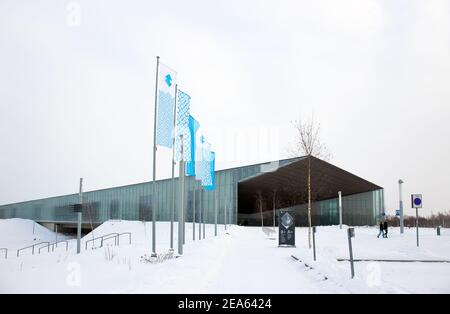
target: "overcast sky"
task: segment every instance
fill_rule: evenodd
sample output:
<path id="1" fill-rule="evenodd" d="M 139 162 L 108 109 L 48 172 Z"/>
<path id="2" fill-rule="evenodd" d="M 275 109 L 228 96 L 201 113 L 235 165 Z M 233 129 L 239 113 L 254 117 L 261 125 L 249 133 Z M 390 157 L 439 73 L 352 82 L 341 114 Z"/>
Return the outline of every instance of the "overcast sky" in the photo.
<path id="1" fill-rule="evenodd" d="M 294 136 L 289 120 L 313 115 L 322 124 L 322 138 L 333 155 L 332 163 L 385 188 L 386 209 L 392 211 L 398 207 L 398 178 L 404 179 L 404 201 L 409 209 L 409 193 L 423 193 L 427 212 L 449 210 L 450 164 L 450 0 L 393 0 L 379 1 L 347 0 L 281 1 L 243 0 L 137 1 L 90 0 L 70 1 L 39 0 L 0 0 L 0 204 L 77 192 L 79 177 L 85 177 L 85 188 L 89 190 L 148 181 L 152 176 L 152 142 L 156 57 L 178 72 L 178 86 L 192 97 L 192 113 L 198 120 L 217 154 L 217 169 L 288 157 L 287 149 Z M 161 148 L 158 152 L 158 178 L 170 176 L 170 152 Z"/>

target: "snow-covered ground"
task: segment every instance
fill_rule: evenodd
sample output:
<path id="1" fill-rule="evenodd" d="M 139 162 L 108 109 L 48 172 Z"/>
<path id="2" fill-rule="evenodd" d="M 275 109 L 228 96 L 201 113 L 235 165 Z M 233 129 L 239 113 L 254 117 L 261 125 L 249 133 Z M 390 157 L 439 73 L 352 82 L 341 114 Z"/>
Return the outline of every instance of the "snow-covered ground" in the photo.
<path id="1" fill-rule="evenodd" d="M 31 255 L 30 250 L 16 257 L 14 249 L 42 241 L 54 241 L 55 234 L 36 224 L 34 236 L 32 232 L 32 221 L 18 219 L 0 220 L 0 247 L 7 247 L 11 250 L 6 260 L 0 251 L 0 293 L 223 293 L 450 293 L 450 263 L 439 263 L 361 262 L 355 263 L 356 278 L 350 279 L 350 267 L 348 262 L 338 262 L 337 258 L 348 258 L 348 245 L 346 227 L 342 230 L 335 226 L 316 228 L 317 262 L 313 262 L 312 251 L 307 248 L 307 228 L 296 228 L 296 248 L 278 248 L 277 236 L 268 238 L 259 227 L 244 227 L 232 226 L 225 232 L 223 224 L 218 226 L 219 235 L 214 238 L 214 225 L 206 225 L 206 239 L 198 240 L 198 226 L 196 226 L 196 241 L 192 241 L 192 223 L 187 224 L 186 243 L 183 256 L 157 264 L 141 263 L 141 256 L 150 252 L 151 240 L 151 224 L 133 221 L 108 221 L 83 238 L 82 255 L 75 254 L 76 242 L 71 239 L 68 253 L 62 245 L 54 252 Z M 377 228 L 361 227 L 355 229 L 356 236 L 353 240 L 354 257 L 367 259 L 434 260 L 450 260 L 450 229 L 443 229 L 439 238 L 434 229 L 421 229 L 421 246 L 417 249 L 415 239 L 415 229 L 407 229 L 405 235 L 400 235 L 398 229 L 391 228 L 388 239 L 376 238 Z M 103 248 L 98 247 L 100 242 L 90 243 L 85 251 L 85 241 L 112 232 L 132 232 L 132 244 L 128 245 L 127 237 L 122 237 L 120 246 L 113 246 L 114 240 L 107 240 Z M 168 253 L 170 223 L 160 221 L 157 225 L 157 253 Z M 175 224 L 175 249 L 177 242 L 177 229 Z M 290 255 L 296 256 L 302 262 L 294 260 Z"/>

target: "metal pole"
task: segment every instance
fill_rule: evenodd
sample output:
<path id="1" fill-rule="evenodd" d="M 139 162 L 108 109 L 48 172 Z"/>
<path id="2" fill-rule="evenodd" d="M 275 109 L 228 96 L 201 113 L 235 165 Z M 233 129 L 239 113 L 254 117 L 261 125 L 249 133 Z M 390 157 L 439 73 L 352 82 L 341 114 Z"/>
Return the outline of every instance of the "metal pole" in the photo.
<path id="1" fill-rule="evenodd" d="M 186 242 L 186 230 L 185 226 L 186 216 L 187 209 L 185 210 L 184 206 L 183 208 L 183 224 L 182 228 L 183 232 L 183 246 Z M 183 187 L 184 185 L 184 178 L 183 180 Z M 185 169 L 184 167 L 183 169 Z M 184 188 L 183 189 L 184 191 Z"/>
<path id="2" fill-rule="evenodd" d="M 403 181 L 401 179 L 398 181 L 399 187 L 399 201 L 400 219 L 400 233 L 403 234 L 404 232 L 404 222 L 403 209 L 402 192 L 402 185 Z"/>
<path id="3" fill-rule="evenodd" d="M 232 214 L 233 216 L 232 211 L 233 207 L 232 206 L 232 202 L 230 202 L 230 206 L 229 217 L 229 223 L 231 228 L 232 222 Z"/>
<path id="4" fill-rule="evenodd" d="M 339 221 L 340 229 L 342 229 L 342 225 L 343 221 L 342 216 L 342 192 L 340 191 L 338 192 L 339 206 Z"/>
<path id="5" fill-rule="evenodd" d="M 202 228 L 202 218 L 203 220 L 202 213 L 202 206 L 203 208 L 202 202 L 201 187 L 199 190 L 199 225 L 198 227 L 199 231 L 199 235 L 198 239 L 201 240 Z"/>
<path id="6" fill-rule="evenodd" d="M 174 177 L 175 169 L 175 136 L 173 136 L 172 158 L 172 175 L 171 179 L 172 187 L 171 217 L 170 228 L 170 249 L 173 250 L 173 239 L 174 238 L 173 231 L 174 227 L 175 205 L 175 181 Z M 173 121 L 174 125 L 174 129 L 175 131 L 176 121 L 176 114 L 177 100 L 178 86 L 176 83 L 175 90 L 175 98 L 174 115 L 174 119 Z"/>
<path id="7" fill-rule="evenodd" d="M 82 190 L 83 178 L 80 178 L 79 193 L 79 202 L 81 206 L 80 206 L 79 210 L 80 210 L 77 214 L 78 221 L 77 222 L 77 254 L 80 254 L 81 249 L 81 233 L 82 213 L 82 205 L 83 201 L 82 194 Z"/>
<path id="8" fill-rule="evenodd" d="M 228 212 L 228 222 L 230 229 L 231 227 L 232 222 L 231 221 L 232 217 L 231 219 L 232 215 L 232 202 L 230 202 L 230 206 Z"/>
<path id="9" fill-rule="evenodd" d="M 218 206 L 217 193 L 218 189 L 215 189 L 214 197 L 215 201 L 214 208 L 214 215 L 215 213 L 214 221 L 215 225 L 214 230 L 214 235 L 217 236 L 217 224 Z"/>
<path id="10" fill-rule="evenodd" d="M 152 255 L 150 256 L 155 257 L 156 255 L 156 182 L 155 184 L 156 178 L 156 153 L 157 149 L 156 142 L 156 132 L 157 114 L 158 92 L 159 65 L 159 56 L 157 56 L 156 78 L 155 87 L 155 95 L 154 118 L 154 123 L 153 146 L 153 172 L 152 195 Z"/>
<path id="11" fill-rule="evenodd" d="M 313 253 L 314 261 L 316 261 L 316 253 L 315 238 L 316 228 L 314 225 L 313 230 Z"/>
<path id="12" fill-rule="evenodd" d="M 193 229 L 193 239 L 195 242 L 195 224 L 196 222 L 195 217 L 196 201 L 196 196 L 195 198 L 196 190 L 194 185 L 193 194 L 193 223 L 192 221 Z"/>
<path id="13" fill-rule="evenodd" d="M 417 247 L 419 247 L 419 227 L 418 212 L 418 208 L 416 208 L 416 233 Z"/>
<path id="14" fill-rule="evenodd" d="M 273 226 L 274 230 L 276 226 L 276 215 L 275 204 L 276 190 L 274 190 L 273 195 Z"/>
<path id="15" fill-rule="evenodd" d="M 205 229 L 206 231 L 205 224 L 206 217 L 205 212 L 205 207 L 203 206 L 203 202 L 202 204 L 203 218 L 203 239 L 205 239 L 205 232 L 206 234 Z M 201 193 L 202 199 L 203 201 L 203 189 L 201 189 Z"/>
<path id="16" fill-rule="evenodd" d="M 264 227 L 263 223 L 264 221 L 263 217 L 262 202 L 262 194 L 263 193 L 259 192 L 259 201 L 260 213 L 261 221 L 261 225 L 262 229 Z"/>
<path id="17" fill-rule="evenodd" d="M 348 230 L 348 234 L 349 252 L 350 256 L 351 274 L 351 278 L 354 278 L 354 268 L 353 253 L 352 248 L 351 233 L 351 229 L 353 228 L 349 228 Z"/>
<path id="18" fill-rule="evenodd" d="M 184 243 L 183 238 L 184 232 L 183 228 L 184 218 L 183 219 L 184 213 L 184 180 L 185 168 L 184 170 L 185 164 L 183 158 L 181 158 L 180 167 L 180 189 L 179 193 L 180 197 L 179 197 L 178 220 L 178 254 L 182 255 L 183 253 L 183 245 Z M 180 135 L 181 156 L 183 156 L 183 135 Z"/>
<path id="19" fill-rule="evenodd" d="M 59 225 L 55 224 L 55 244 L 57 248 L 58 240 L 58 226 Z"/>
<path id="20" fill-rule="evenodd" d="M 224 207 L 224 228 L 226 232 L 227 229 L 227 202 L 225 202 Z"/>

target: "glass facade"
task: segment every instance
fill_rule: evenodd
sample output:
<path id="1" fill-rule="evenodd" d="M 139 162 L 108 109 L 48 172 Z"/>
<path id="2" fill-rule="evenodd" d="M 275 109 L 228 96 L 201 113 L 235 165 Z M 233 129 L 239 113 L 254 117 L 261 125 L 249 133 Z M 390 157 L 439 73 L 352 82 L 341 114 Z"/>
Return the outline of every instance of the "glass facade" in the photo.
<path id="1" fill-rule="evenodd" d="M 138 184 L 87 192 L 83 193 L 83 201 L 86 205 L 83 209 L 83 222 L 101 223 L 110 219 L 150 221 L 152 216 L 152 182 L 146 182 Z M 67 195 L 0 206 L 0 218 L 21 218 L 30 219 L 40 222 L 57 222 L 64 223 L 76 221 L 77 216 L 69 206 L 79 202 L 78 194 Z M 224 223 L 225 217 L 225 207 L 227 211 L 227 222 L 238 223 L 238 182 L 264 172 L 268 164 L 258 164 L 217 171 L 215 177 L 218 194 L 217 204 L 218 208 L 218 223 Z M 344 197 L 344 222 L 360 221 L 365 224 L 375 224 L 382 205 L 382 190 Z M 191 177 L 186 177 L 186 221 L 192 221 L 195 206 L 195 215 L 197 222 L 199 217 L 199 208 L 203 210 L 203 217 L 207 223 L 214 223 L 215 214 L 214 203 L 214 191 L 200 191 L 200 184 Z M 161 221 L 170 221 L 172 205 L 172 179 L 156 181 L 156 220 Z M 324 224 L 336 223 L 337 211 L 337 199 L 318 202 L 317 204 L 321 212 L 316 214 Z M 281 166 L 299 160 L 298 158 L 280 161 L 276 166 Z M 178 195 L 179 183 L 178 178 L 175 178 L 175 195 Z M 175 209 L 175 220 L 177 215 L 178 200 L 176 196 Z M 194 204 L 194 190 L 196 195 Z"/>
<path id="2" fill-rule="evenodd" d="M 376 225 L 383 209 L 384 200 L 383 189 L 373 191 L 351 195 L 342 197 L 343 217 L 343 224 L 352 225 Z M 312 225 L 339 225 L 339 209 L 338 198 L 335 198 L 311 203 L 311 213 Z M 283 210 L 290 209 L 295 211 L 295 218 L 296 226 L 308 226 L 307 204 L 302 204 L 285 208 L 277 209 L 274 216 L 273 210 L 267 210 L 263 211 L 264 226 L 272 226 L 275 218 L 275 225 L 278 225 L 278 214 L 279 210 Z M 239 224 L 261 226 L 261 212 L 251 214 L 239 214 Z"/>

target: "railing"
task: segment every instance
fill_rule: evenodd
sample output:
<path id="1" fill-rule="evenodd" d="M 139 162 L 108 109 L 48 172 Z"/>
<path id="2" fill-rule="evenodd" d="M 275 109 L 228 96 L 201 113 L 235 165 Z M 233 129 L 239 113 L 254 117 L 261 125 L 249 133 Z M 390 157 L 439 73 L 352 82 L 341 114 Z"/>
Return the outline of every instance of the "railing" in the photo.
<path id="1" fill-rule="evenodd" d="M 114 234 L 113 234 L 109 236 L 106 236 L 101 239 L 101 243 L 100 247 L 103 247 L 103 242 L 106 240 L 110 239 L 114 239 L 115 246 L 116 245 L 118 245 L 119 240 L 118 242 L 119 234 L 118 233 Z"/>
<path id="2" fill-rule="evenodd" d="M 47 244 L 41 247 L 39 247 L 38 252 L 39 255 L 41 251 L 41 249 L 46 248 L 48 248 L 48 254 L 50 251 L 50 247 L 51 243 L 49 241 Z"/>
<path id="3" fill-rule="evenodd" d="M 54 250 L 56 245 L 56 249 L 58 247 L 58 243 L 66 243 L 66 251 L 68 251 L 69 242 L 66 240 L 60 240 L 62 241 L 58 241 L 52 244 L 52 253 Z"/>
<path id="4" fill-rule="evenodd" d="M 32 250 L 32 255 L 34 255 L 35 247 L 42 244 L 48 244 L 51 242 L 42 242 L 29 246 L 25 247 L 17 250 L 17 257 L 19 257 L 19 255 L 20 251 L 21 251 L 31 248 Z"/>
<path id="5" fill-rule="evenodd" d="M 5 259 L 7 259 L 8 251 L 8 249 L 6 248 L 0 248 L 0 251 L 5 251 Z"/>
<path id="6" fill-rule="evenodd" d="M 121 236 L 128 236 L 130 245 L 132 241 L 132 236 L 131 232 L 125 232 L 123 233 L 112 233 L 95 238 L 89 240 L 85 242 L 85 250 L 87 250 L 87 245 L 91 242 L 95 243 L 96 240 L 100 240 L 100 247 L 103 247 L 104 241 L 111 239 L 114 239 L 115 245 L 119 245 Z M 41 250 L 47 248 L 48 252 L 50 252 L 50 246 L 52 247 L 52 251 L 57 247 L 58 243 L 66 243 L 66 251 L 68 251 L 69 244 L 67 240 L 64 240 L 53 243 L 46 241 L 31 245 L 17 250 L 17 257 L 19 257 L 21 251 L 31 248 L 33 256 L 34 254 L 36 246 L 43 245 L 38 248 L 38 254 L 40 254 Z M 5 257 L 7 259 L 8 249 L 4 248 L 0 248 L 0 251 L 5 251 Z"/>
<path id="7" fill-rule="evenodd" d="M 105 240 L 113 239 L 113 237 L 115 241 L 115 245 L 119 245 L 120 243 L 120 237 L 128 235 L 129 243 L 130 244 L 131 244 L 132 238 L 131 232 L 125 232 L 123 233 L 113 233 L 105 235 L 92 239 L 89 240 L 85 242 L 85 250 L 87 250 L 88 243 L 93 242 L 93 244 L 94 244 L 96 240 L 100 240 L 100 247 L 104 247 L 103 246 Z"/>
<path id="8" fill-rule="evenodd" d="M 66 251 L 68 251 L 68 241 L 64 240 L 61 241 L 60 241 L 53 243 L 48 243 L 47 245 L 43 246 L 38 249 L 38 254 L 40 254 L 41 250 L 41 249 L 48 248 L 48 252 L 50 252 L 50 245 L 52 248 L 52 253 L 54 250 L 56 244 L 56 248 L 58 243 L 66 243 Z"/>
<path id="9" fill-rule="evenodd" d="M 110 233 L 112 234 L 103 235 L 103 236 L 92 239 L 89 240 L 85 242 L 85 250 L 87 250 L 88 243 L 93 242 L 94 245 L 95 241 L 100 239 L 101 240 L 101 244 L 100 247 L 104 246 L 103 245 L 104 240 L 110 239 L 113 238 L 115 239 L 115 243 L 116 245 L 118 244 L 118 240 L 117 240 L 119 236 L 119 233 Z"/>
<path id="10" fill-rule="evenodd" d="M 129 243 L 130 245 L 132 240 L 131 239 L 132 235 L 131 237 L 131 232 L 125 232 L 120 234 L 119 233 L 118 239 L 118 243 L 119 245 L 120 236 L 124 235 L 128 235 L 129 237 Z"/>

